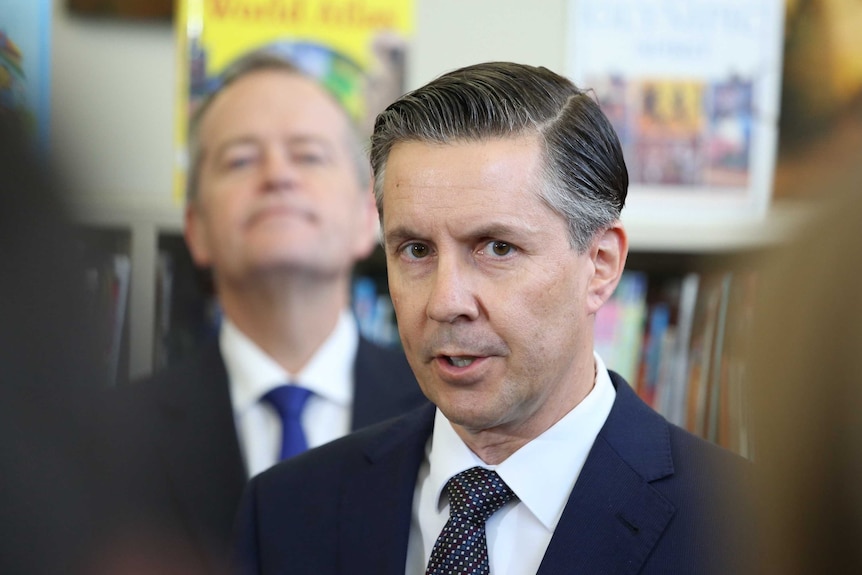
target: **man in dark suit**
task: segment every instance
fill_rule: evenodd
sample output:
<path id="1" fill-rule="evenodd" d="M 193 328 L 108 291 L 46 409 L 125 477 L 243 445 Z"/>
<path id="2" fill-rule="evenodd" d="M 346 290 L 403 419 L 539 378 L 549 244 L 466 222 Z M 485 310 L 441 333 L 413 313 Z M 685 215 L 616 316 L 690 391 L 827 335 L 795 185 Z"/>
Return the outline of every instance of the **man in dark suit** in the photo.
<path id="1" fill-rule="evenodd" d="M 425 402 L 401 350 L 384 349 L 362 338 L 348 304 L 353 264 L 374 249 L 378 224 L 367 157 L 352 121 L 333 95 L 290 63 L 272 54 L 254 53 L 234 64 L 223 76 L 220 88 L 199 106 L 190 125 L 190 172 L 185 225 L 185 239 L 196 264 L 210 269 L 223 316 L 218 340 L 206 345 L 197 356 L 123 392 L 122 425 L 132 431 L 124 464 L 132 524 L 146 525 L 160 537 L 180 541 L 216 565 L 227 550 L 230 531 L 245 480 L 291 454 L 335 439 L 363 426 L 399 415 Z M 282 392 L 302 397 L 299 412 L 279 403 Z"/>
<path id="2" fill-rule="evenodd" d="M 618 284 L 628 252 L 627 235 L 619 219 L 629 182 L 621 148 L 611 125 L 590 96 L 548 69 L 507 63 L 487 63 L 456 70 L 399 99 L 376 118 L 371 153 L 378 209 L 381 215 L 390 289 L 407 358 L 424 393 L 434 404 L 398 420 L 377 425 L 275 467 L 250 482 L 238 516 L 237 558 L 244 572 L 267 574 L 403 573 L 592 574 L 739 573 L 744 533 L 730 529 L 749 464 L 675 427 L 642 403 L 623 379 L 608 370 L 593 349 L 593 317 Z"/>

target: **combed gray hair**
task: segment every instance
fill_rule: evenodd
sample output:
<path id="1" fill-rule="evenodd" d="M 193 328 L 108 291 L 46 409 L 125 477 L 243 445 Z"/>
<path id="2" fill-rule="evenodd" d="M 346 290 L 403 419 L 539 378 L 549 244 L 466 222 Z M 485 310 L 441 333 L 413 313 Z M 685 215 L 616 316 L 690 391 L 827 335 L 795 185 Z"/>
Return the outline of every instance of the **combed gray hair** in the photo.
<path id="1" fill-rule="evenodd" d="M 307 73 L 286 57 L 265 48 L 247 53 L 229 65 L 220 76 L 218 87 L 207 95 L 194 111 L 189 121 L 188 138 L 189 168 L 186 187 L 186 201 L 190 204 L 198 198 L 199 174 L 204 151 L 200 138 L 200 128 L 208 110 L 223 91 L 242 78 L 257 72 L 266 71 L 274 71 L 306 78 L 317 81 L 312 75 Z M 349 131 L 347 144 L 355 164 L 361 188 L 366 189 L 371 180 L 371 173 L 366 150 L 365 141 L 355 120 L 336 96 L 318 82 L 344 115 Z"/>
<path id="2" fill-rule="evenodd" d="M 490 62 L 465 67 L 443 75 L 398 99 L 377 116 L 371 141 L 371 165 L 375 180 L 374 189 L 378 210 L 383 220 L 383 183 L 389 154 L 394 144 L 413 141 L 445 144 L 457 141 L 479 141 L 491 138 L 516 137 L 533 132 L 540 136 L 545 161 L 543 199 L 555 211 L 567 220 L 571 245 L 582 253 L 589 249 L 595 235 L 618 219 L 625 202 L 628 185 L 628 174 L 619 140 L 611 124 L 594 99 L 567 79 L 545 68 L 505 62 Z"/>

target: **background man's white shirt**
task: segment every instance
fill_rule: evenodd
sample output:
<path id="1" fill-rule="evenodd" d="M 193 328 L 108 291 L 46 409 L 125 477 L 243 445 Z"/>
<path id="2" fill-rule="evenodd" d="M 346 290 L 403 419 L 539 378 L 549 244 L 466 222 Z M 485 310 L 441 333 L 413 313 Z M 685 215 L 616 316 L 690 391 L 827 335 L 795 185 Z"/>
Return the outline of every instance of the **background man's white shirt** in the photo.
<path id="1" fill-rule="evenodd" d="M 352 313 L 344 310 L 334 330 L 300 373 L 289 374 L 226 318 L 220 331 L 220 346 L 229 378 L 231 396 L 240 444 L 249 477 L 253 476 L 276 463 L 281 441 L 281 422 L 279 416 L 269 404 L 260 401 L 261 397 L 273 388 L 291 381 L 313 391 L 303 412 L 303 426 L 309 447 L 316 447 L 347 434 L 350 430 L 354 388 L 354 364 L 359 340 L 358 327 Z"/>

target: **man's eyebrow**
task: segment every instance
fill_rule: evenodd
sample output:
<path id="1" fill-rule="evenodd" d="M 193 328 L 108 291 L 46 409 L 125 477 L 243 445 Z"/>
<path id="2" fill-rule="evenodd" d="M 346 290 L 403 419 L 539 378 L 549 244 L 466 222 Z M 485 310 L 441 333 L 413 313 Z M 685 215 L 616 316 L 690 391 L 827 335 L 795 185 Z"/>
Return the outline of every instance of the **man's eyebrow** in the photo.
<path id="1" fill-rule="evenodd" d="M 243 145 L 256 145 L 259 143 L 258 139 L 252 136 L 243 135 L 245 136 L 232 137 L 216 146 L 214 150 L 214 157 L 219 157 L 232 147 Z"/>
<path id="2" fill-rule="evenodd" d="M 331 141 L 325 137 L 309 134 L 290 135 L 286 140 L 288 144 L 314 144 L 326 147 L 330 147 L 333 145 Z"/>
<path id="3" fill-rule="evenodd" d="M 216 158 L 234 146 L 251 145 L 259 145 L 261 142 L 260 138 L 253 135 L 241 135 L 232 137 L 218 145 L 214 151 Z M 332 143 L 328 139 L 313 135 L 300 134 L 290 136 L 285 140 L 288 145 L 304 145 L 309 144 L 314 145 L 318 145 L 327 150 L 333 149 Z"/>
<path id="4" fill-rule="evenodd" d="M 531 227 L 524 225 L 517 225 L 500 222 L 496 222 L 466 231 L 466 235 L 475 238 L 488 238 L 509 237 L 515 235 L 532 234 L 538 231 Z"/>
<path id="5" fill-rule="evenodd" d="M 388 231 L 384 229 L 383 235 L 384 245 L 387 246 L 392 246 L 408 239 L 417 237 L 418 236 L 405 226 L 398 226 Z"/>
<path id="6" fill-rule="evenodd" d="M 457 235 L 464 239 L 469 240 L 520 237 L 533 235 L 538 231 L 533 226 L 522 225 L 499 222 L 495 222 L 474 228 L 462 229 Z M 409 239 L 421 240 L 422 236 L 407 226 L 396 226 L 389 231 L 384 230 L 384 245 L 392 246 Z"/>

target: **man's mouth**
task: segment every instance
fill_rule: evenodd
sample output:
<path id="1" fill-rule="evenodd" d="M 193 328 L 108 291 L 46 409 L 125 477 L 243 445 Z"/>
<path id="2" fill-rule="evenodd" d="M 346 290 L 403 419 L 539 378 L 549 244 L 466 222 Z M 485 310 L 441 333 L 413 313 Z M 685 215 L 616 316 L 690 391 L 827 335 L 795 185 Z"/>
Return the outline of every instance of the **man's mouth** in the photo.
<path id="1" fill-rule="evenodd" d="M 313 219 L 313 212 L 302 205 L 285 203 L 278 204 L 273 204 L 263 205 L 254 211 L 249 218 L 249 222 L 252 223 L 268 219 L 293 218 L 299 220 L 309 220 Z"/>
<path id="2" fill-rule="evenodd" d="M 468 356 L 444 356 L 445 359 L 452 365 L 456 367 L 466 367 L 470 365 L 475 361 L 476 357 Z"/>

